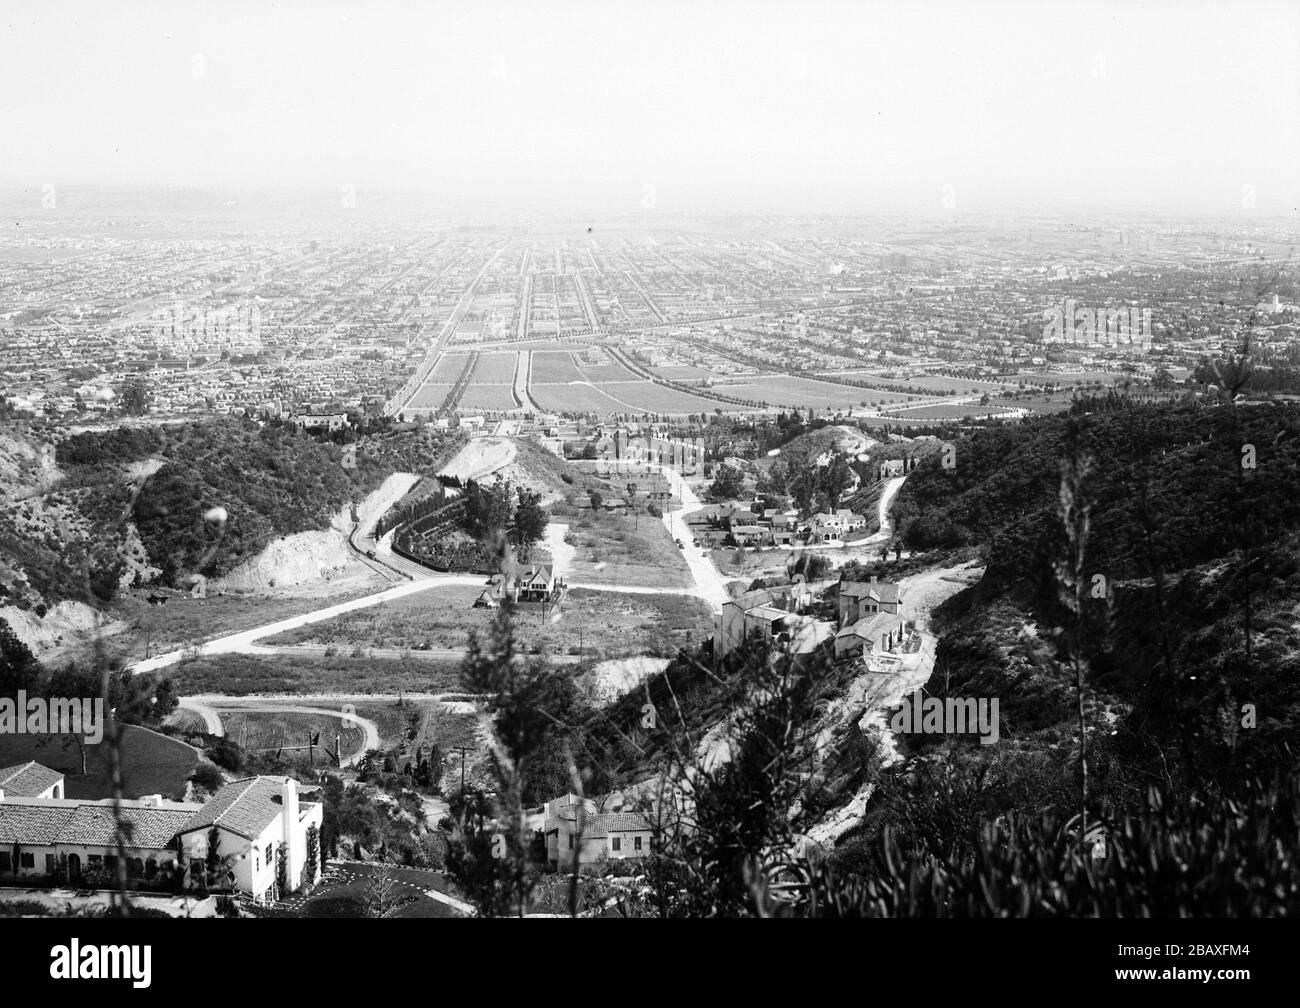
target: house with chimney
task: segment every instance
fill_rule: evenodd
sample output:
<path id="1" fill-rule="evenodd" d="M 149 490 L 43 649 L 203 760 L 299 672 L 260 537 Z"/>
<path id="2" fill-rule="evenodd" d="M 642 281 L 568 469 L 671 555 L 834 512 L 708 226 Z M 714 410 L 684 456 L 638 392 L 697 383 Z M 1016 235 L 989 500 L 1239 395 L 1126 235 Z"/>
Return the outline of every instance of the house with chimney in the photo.
<path id="1" fill-rule="evenodd" d="M 281 860 L 288 892 L 319 876 L 319 845 L 310 843 L 311 830 L 319 831 L 324 816 L 322 803 L 300 801 L 297 782 L 291 778 L 259 776 L 227 784 L 205 803 L 169 801 L 158 795 L 118 801 L 116 818 L 113 799 L 66 799 L 63 774 L 32 763 L 0 770 L 7 787 L 0 789 L 0 881 L 8 879 L 85 884 L 114 879 L 123 858 L 128 880 L 142 888 L 161 887 L 176 878 L 186 889 L 229 888 L 264 903 L 285 895 L 280 885 Z M 207 874 L 208 848 L 214 837 L 222 875 L 210 880 Z M 119 847 L 117 817 L 129 827 L 123 847 Z"/>
<path id="2" fill-rule="evenodd" d="M 474 607 L 496 607 L 504 597 L 516 602 L 547 602 L 555 600 L 565 591 L 566 585 L 563 579 L 556 576 L 551 565 L 533 565 L 519 569 L 514 575 L 495 574 L 490 577 L 483 591 L 475 602 Z"/>
<path id="3" fill-rule="evenodd" d="M 900 651 L 907 636 L 906 623 L 903 613 L 903 592 L 897 583 L 879 580 L 874 574 L 866 582 L 841 580 L 837 592 L 838 614 L 838 630 L 835 635 L 834 650 L 837 659 L 863 658 L 870 664 L 876 664 L 882 656 Z"/>
<path id="4" fill-rule="evenodd" d="M 314 830 L 318 834 L 323 821 L 323 803 L 300 801 L 297 781 L 288 777 L 257 776 L 226 784 L 177 831 L 178 849 L 183 851 L 192 871 L 203 869 L 210 852 L 210 843 L 216 841 L 216 856 L 226 868 L 230 885 L 259 902 L 271 902 L 300 888 L 304 881 L 318 876 L 320 865 L 310 859 L 319 857 L 319 850 L 312 851 L 308 835 Z M 281 858 L 283 862 L 283 886 L 281 882 Z"/>

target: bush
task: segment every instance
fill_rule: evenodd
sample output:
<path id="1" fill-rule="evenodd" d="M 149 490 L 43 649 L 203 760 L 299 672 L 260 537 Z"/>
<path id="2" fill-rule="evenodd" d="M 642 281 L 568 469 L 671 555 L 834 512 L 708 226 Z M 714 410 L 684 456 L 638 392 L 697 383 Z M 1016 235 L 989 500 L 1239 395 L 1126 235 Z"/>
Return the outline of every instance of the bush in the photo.
<path id="1" fill-rule="evenodd" d="M 195 768 L 189 779 L 197 787 L 202 788 L 213 794 L 224 785 L 224 779 L 219 769 L 211 763 L 201 761 Z"/>

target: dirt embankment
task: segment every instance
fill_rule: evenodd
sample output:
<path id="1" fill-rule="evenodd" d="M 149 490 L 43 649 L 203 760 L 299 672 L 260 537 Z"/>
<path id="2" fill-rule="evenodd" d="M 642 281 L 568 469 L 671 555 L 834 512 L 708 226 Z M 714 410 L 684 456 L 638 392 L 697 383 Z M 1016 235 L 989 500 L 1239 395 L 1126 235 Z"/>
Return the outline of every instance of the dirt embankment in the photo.
<path id="1" fill-rule="evenodd" d="M 7 621 L 14 633 L 31 651 L 38 660 L 46 660 L 89 643 L 96 635 L 113 633 L 122 628 L 122 624 L 109 616 L 81 602 L 63 601 L 51 608 L 43 618 L 30 610 L 21 610 L 14 607 L 0 607 L 0 620 Z"/>
<path id="2" fill-rule="evenodd" d="M 345 506 L 334 516 L 328 529 L 286 536 L 270 544 L 258 555 L 221 578 L 208 581 L 208 591 L 256 592 L 262 593 L 286 589 L 302 590 L 337 584 L 341 580 L 354 578 L 369 579 L 373 575 L 356 560 L 347 540 L 353 529 L 352 508 Z M 358 503 L 356 510 L 362 530 L 367 528 L 407 493 L 418 477 L 408 473 L 397 473 L 388 477 L 380 488 Z"/>

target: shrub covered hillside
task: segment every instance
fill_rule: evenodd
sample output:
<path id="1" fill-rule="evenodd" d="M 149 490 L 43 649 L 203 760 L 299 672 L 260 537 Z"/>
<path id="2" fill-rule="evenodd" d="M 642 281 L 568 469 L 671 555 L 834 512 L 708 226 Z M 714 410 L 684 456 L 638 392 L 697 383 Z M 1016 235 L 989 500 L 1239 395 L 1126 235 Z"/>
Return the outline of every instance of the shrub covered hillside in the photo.
<path id="1" fill-rule="evenodd" d="M 1092 790 L 1107 801 L 1131 807 L 1150 784 L 1182 794 L 1220 788 L 1228 792 L 1294 770 L 1300 713 L 1300 412 L 1293 406 L 1201 407 L 1135 407 L 1107 413 L 1084 406 L 1074 414 L 976 434 L 957 442 L 955 471 L 928 465 L 908 480 L 900 500 L 901 530 L 913 548 L 972 543 L 987 552 L 988 569 L 981 583 L 948 602 L 932 688 L 940 695 L 1001 697 L 1004 747 L 1019 755 L 1009 764 L 1004 753 L 999 774 L 1016 763 L 1037 768 L 1009 787 L 1007 804 L 1042 811 L 1057 800 L 1042 788 L 1052 778 L 1068 796 L 1077 772 L 1077 697 L 1070 664 L 1077 655 L 1085 673 Z M 1078 489 L 1090 518 L 1081 558 L 1083 605 L 1077 624 L 1062 596 L 1062 561 L 1069 555 L 1060 514 L 1061 458 L 1073 454 L 1089 463 Z M 965 760 L 983 766 L 992 757 L 971 750 Z"/>
<path id="2" fill-rule="evenodd" d="M 53 473 L 44 485 L 0 498 L 0 604 L 41 611 L 65 598 L 97 605 L 111 600 L 118 590 L 151 578 L 179 587 L 189 575 L 220 576 L 256 554 L 279 536 L 326 528 L 339 510 L 373 492 L 393 471 L 433 472 L 463 438 L 462 434 L 408 429 L 367 435 L 348 446 L 319 441 L 285 427 L 264 427 L 235 417 L 176 425 L 123 427 L 68 436 L 30 431 L 25 434 L 35 453 L 49 459 Z"/>

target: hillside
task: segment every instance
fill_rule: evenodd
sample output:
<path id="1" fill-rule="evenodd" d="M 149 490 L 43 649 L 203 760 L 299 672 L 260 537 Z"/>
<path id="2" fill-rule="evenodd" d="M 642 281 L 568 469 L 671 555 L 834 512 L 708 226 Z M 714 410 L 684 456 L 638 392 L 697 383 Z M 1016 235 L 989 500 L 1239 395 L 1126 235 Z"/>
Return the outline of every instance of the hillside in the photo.
<path id="1" fill-rule="evenodd" d="M 1063 539 L 1056 507 L 1071 418 L 1052 417 L 960 438 L 955 473 L 930 460 L 907 480 L 901 516 L 917 555 L 876 569 L 884 577 L 945 575 L 961 557 L 980 556 L 988 565 L 978 582 L 954 591 L 930 616 L 939 641 L 927 692 L 932 696 L 999 698 L 1001 735 L 997 745 L 982 746 L 972 736 L 892 735 L 864 711 L 853 673 L 844 667 L 808 667 L 817 696 L 803 730 L 818 741 L 816 768 L 802 772 L 799 808 L 809 835 L 832 850 L 835 862 L 856 871 L 874 862 L 886 826 L 905 851 L 912 842 L 942 851 L 973 842 L 980 823 L 1014 814 L 1068 818 L 1079 810 L 1078 714 L 1073 659 L 1077 654 L 1084 675 L 1091 815 L 1106 816 L 1137 812 L 1152 784 L 1176 799 L 1190 794 L 1232 796 L 1296 770 L 1295 738 L 1300 731 L 1300 532 L 1298 410 L 1269 406 L 1243 412 L 1238 425 L 1228 411 L 1172 405 L 1082 415 L 1080 436 L 1096 461 L 1083 489 L 1094 501 L 1085 570 L 1116 571 L 1108 595 L 1086 607 L 1075 645 L 1052 561 Z M 608 787 L 633 787 L 679 756 L 670 736 L 638 730 L 644 704 L 681 713 L 692 741 L 721 738 L 754 691 L 755 665 L 730 659 L 715 667 L 707 648 L 685 655 L 592 719 L 580 741 L 598 782 Z M 1237 437 L 1256 446 L 1259 466 L 1240 480 L 1235 471 Z"/>
<path id="2" fill-rule="evenodd" d="M 453 449 L 460 435 L 407 429 L 368 436 L 349 446 L 317 441 L 289 430 L 230 418 L 165 426 L 120 427 L 75 434 L 33 425 L 6 429 L 0 455 L 6 492 L 0 499 L 0 605 L 41 615 L 62 601 L 102 607 L 127 587 L 152 583 L 184 588 L 194 575 L 215 579 L 239 567 L 283 536 L 328 529 L 341 511 L 379 487 L 394 471 L 432 472 Z"/>

